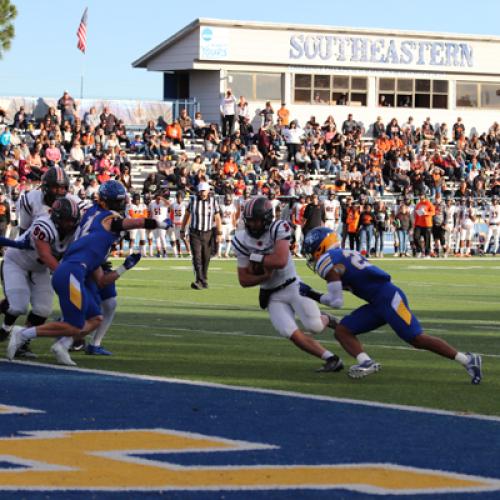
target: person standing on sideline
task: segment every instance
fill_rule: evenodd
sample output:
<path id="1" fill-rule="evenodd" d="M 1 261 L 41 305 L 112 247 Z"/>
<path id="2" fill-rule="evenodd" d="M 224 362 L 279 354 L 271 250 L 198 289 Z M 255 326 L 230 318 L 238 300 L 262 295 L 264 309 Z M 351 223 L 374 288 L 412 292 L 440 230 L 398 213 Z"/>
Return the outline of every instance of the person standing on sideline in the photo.
<path id="1" fill-rule="evenodd" d="M 431 233 L 433 222 L 433 217 L 435 213 L 434 205 L 428 200 L 426 195 L 423 192 L 420 196 L 420 200 L 415 207 L 414 238 L 414 242 L 417 253 L 430 257 L 431 241 Z M 424 240 L 424 244 L 421 243 L 421 237 Z"/>
<path id="2" fill-rule="evenodd" d="M 231 89 L 227 89 L 225 96 L 221 102 L 220 108 L 222 119 L 222 136 L 225 137 L 232 134 L 234 126 L 235 117 L 236 111 L 236 99 L 232 93 Z"/>
<path id="3" fill-rule="evenodd" d="M 327 195 L 327 199 L 323 200 L 323 204 L 325 211 L 325 226 L 337 232 L 339 223 L 340 215 L 340 204 L 336 197 L 334 190 L 329 190 Z"/>
<path id="4" fill-rule="evenodd" d="M 5 236 L 11 221 L 11 212 L 10 205 L 6 198 L 5 194 L 4 191 L 0 192 L 0 236 Z"/>
<path id="5" fill-rule="evenodd" d="M 217 229 L 217 237 L 219 244 L 222 234 L 220 207 L 218 201 L 214 198 L 209 196 L 210 188 L 208 182 L 199 182 L 197 196 L 192 196 L 187 207 L 181 229 L 181 238 L 185 236 L 186 228 L 189 223 L 189 231 L 193 265 L 195 276 L 195 281 L 191 283 L 191 288 L 198 290 L 208 287 L 207 275 L 211 254 L 211 248 L 210 241 L 214 224 Z"/>
<path id="6" fill-rule="evenodd" d="M 310 230 L 323 225 L 325 221 L 325 211 L 324 206 L 319 203 L 319 198 L 317 194 L 312 194 L 310 203 L 306 207 L 304 212 L 302 229 L 304 238 Z"/>

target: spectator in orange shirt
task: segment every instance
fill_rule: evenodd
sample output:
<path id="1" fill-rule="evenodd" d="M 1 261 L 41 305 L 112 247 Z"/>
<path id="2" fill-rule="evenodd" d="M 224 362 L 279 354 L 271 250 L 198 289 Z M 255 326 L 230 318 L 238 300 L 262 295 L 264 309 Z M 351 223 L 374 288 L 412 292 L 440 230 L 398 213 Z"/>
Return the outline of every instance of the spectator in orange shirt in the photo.
<path id="1" fill-rule="evenodd" d="M 391 140 L 390 138 L 391 148 L 393 150 L 400 150 L 404 149 L 404 145 L 403 141 L 398 137 L 400 136 L 393 136 Z"/>
<path id="2" fill-rule="evenodd" d="M 360 221 L 360 208 L 359 203 L 355 203 L 354 205 L 347 208 L 346 223 L 347 233 L 349 240 L 349 246 L 351 250 L 355 250 L 359 251 L 360 249 L 359 225 Z"/>
<path id="3" fill-rule="evenodd" d="M 414 237 L 414 242 L 417 251 L 422 257 L 424 253 L 426 257 L 430 257 L 431 245 L 430 246 L 432 228 L 435 211 L 434 205 L 428 199 L 425 193 L 421 193 L 420 199 L 415 208 Z M 422 237 L 423 239 L 423 246 L 422 243 Z"/>
<path id="4" fill-rule="evenodd" d="M 376 141 L 375 143 L 378 148 L 384 155 L 391 150 L 391 142 L 386 135 L 385 132 L 382 132 L 379 137 Z"/>
<path id="5" fill-rule="evenodd" d="M 174 122 L 166 126 L 166 133 L 167 137 L 171 139 L 174 144 L 179 144 L 184 151 L 185 146 L 182 134 L 182 129 L 180 125 L 178 120 L 174 120 Z"/>
<path id="6" fill-rule="evenodd" d="M 280 125 L 288 127 L 289 126 L 290 118 L 290 113 L 288 109 L 286 107 L 286 103 L 283 102 L 280 108 L 277 112 L 277 116 L 280 120 Z"/>
<path id="7" fill-rule="evenodd" d="M 235 161 L 233 157 L 229 157 L 227 161 L 224 163 L 223 172 L 225 177 L 234 177 L 238 170 L 238 166 Z"/>

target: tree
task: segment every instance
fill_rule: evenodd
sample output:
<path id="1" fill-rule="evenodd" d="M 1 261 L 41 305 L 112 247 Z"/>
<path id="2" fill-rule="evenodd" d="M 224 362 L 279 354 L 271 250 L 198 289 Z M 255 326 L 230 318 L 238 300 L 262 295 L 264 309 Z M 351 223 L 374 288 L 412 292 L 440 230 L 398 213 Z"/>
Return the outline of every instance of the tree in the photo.
<path id="1" fill-rule="evenodd" d="M 17 14 L 17 10 L 15 5 L 11 4 L 10 0 L 0 0 L 0 58 L 2 58 L 4 52 L 9 49 L 11 45 L 11 41 L 15 35 L 15 30 L 12 21 L 16 18 Z"/>

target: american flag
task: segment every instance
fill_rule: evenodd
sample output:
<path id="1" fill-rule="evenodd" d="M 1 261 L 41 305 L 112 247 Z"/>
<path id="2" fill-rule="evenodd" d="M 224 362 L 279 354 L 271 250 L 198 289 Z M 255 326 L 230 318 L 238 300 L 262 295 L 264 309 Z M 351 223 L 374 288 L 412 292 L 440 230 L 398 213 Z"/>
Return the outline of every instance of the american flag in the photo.
<path id="1" fill-rule="evenodd" d="M 88 8 L 86 8 L 83 14 L 77 31 L 77 35 L 78 39 L 77 48 L 85 54 L 87 43 L 86 37 L 87 31 L 87 12 Z"/>

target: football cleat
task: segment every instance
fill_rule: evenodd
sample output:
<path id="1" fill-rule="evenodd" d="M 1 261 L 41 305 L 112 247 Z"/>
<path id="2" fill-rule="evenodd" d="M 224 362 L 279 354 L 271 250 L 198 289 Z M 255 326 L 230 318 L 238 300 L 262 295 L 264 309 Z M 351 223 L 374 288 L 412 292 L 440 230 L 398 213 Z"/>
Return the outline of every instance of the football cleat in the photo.
<path id="1" fill-rule="evenodd" d="M 348 371 L 348 376 L 355 379 L 362 378 L 377 372 L 381 370 L 381 365 L 370 359 L 371 360 L 364 361 L 363 363 L 351 366 Z"/>
<path id="2" fill-rule="evenodd" d="M 24 329 L 19 326 L 14 326 L 11 331 L 9 341 L 7 346 L 6 355 L 9 360 L 13 360 L 19 348 L 25 343 L 25 339 L 23 338 L 22 333 Z"/>
<path id="3" fill-rule="evenodd" d="M 328 359 L 323 366 L 316 370 L 318 372 L 336 372 L 341 371 L 344 367 L 343 361 L 336 355 L 334 355 Z"/>
<path id="4" fill-rule="evenodd" d="M 75 339 L 69 351 L 74 351 L 76 352 L 85 350 L 86 345 L 85 343 L 85 339 L 81 338 L 83 339 Z"/>
<path id="5" fill-rule="evenodd" d="M 95 346 L 91 344 L 88 344 L 85 349 L 86 354 L 89 355 L 98 355 L 111 356 L 112 354 L 111 352 L 100 346 Z"/>
<path id="6" fill-rule="evenodd" d="M 482 378 L 482 358 L 480 355 L 472 353 L 466 353 L 469 358 L 469 363 L 465 367 L 466 371 L 467 371 L 471 378 L 471 382 L 473 385 L 477 385 L 481 382 Z"/>
<path id="7" fill-rule="evenodd" d="M 76 366 L 76 364 L 71 358 L 68 351 L 65 346 L 58 341 L 52 345 L 50 350 L 55 356 L 58 363 L 63 365 L 70 366 Z"/>
<path id="8" fill-rule="evenodd" d="M 25 341 L 23 345 L 18 349 L 15 355 L 16 358 L 32 359 L 36 359 L 38 357 L 35 353 L 31 351 L 30 343 L 29 339 L 28 341 Z"/>

